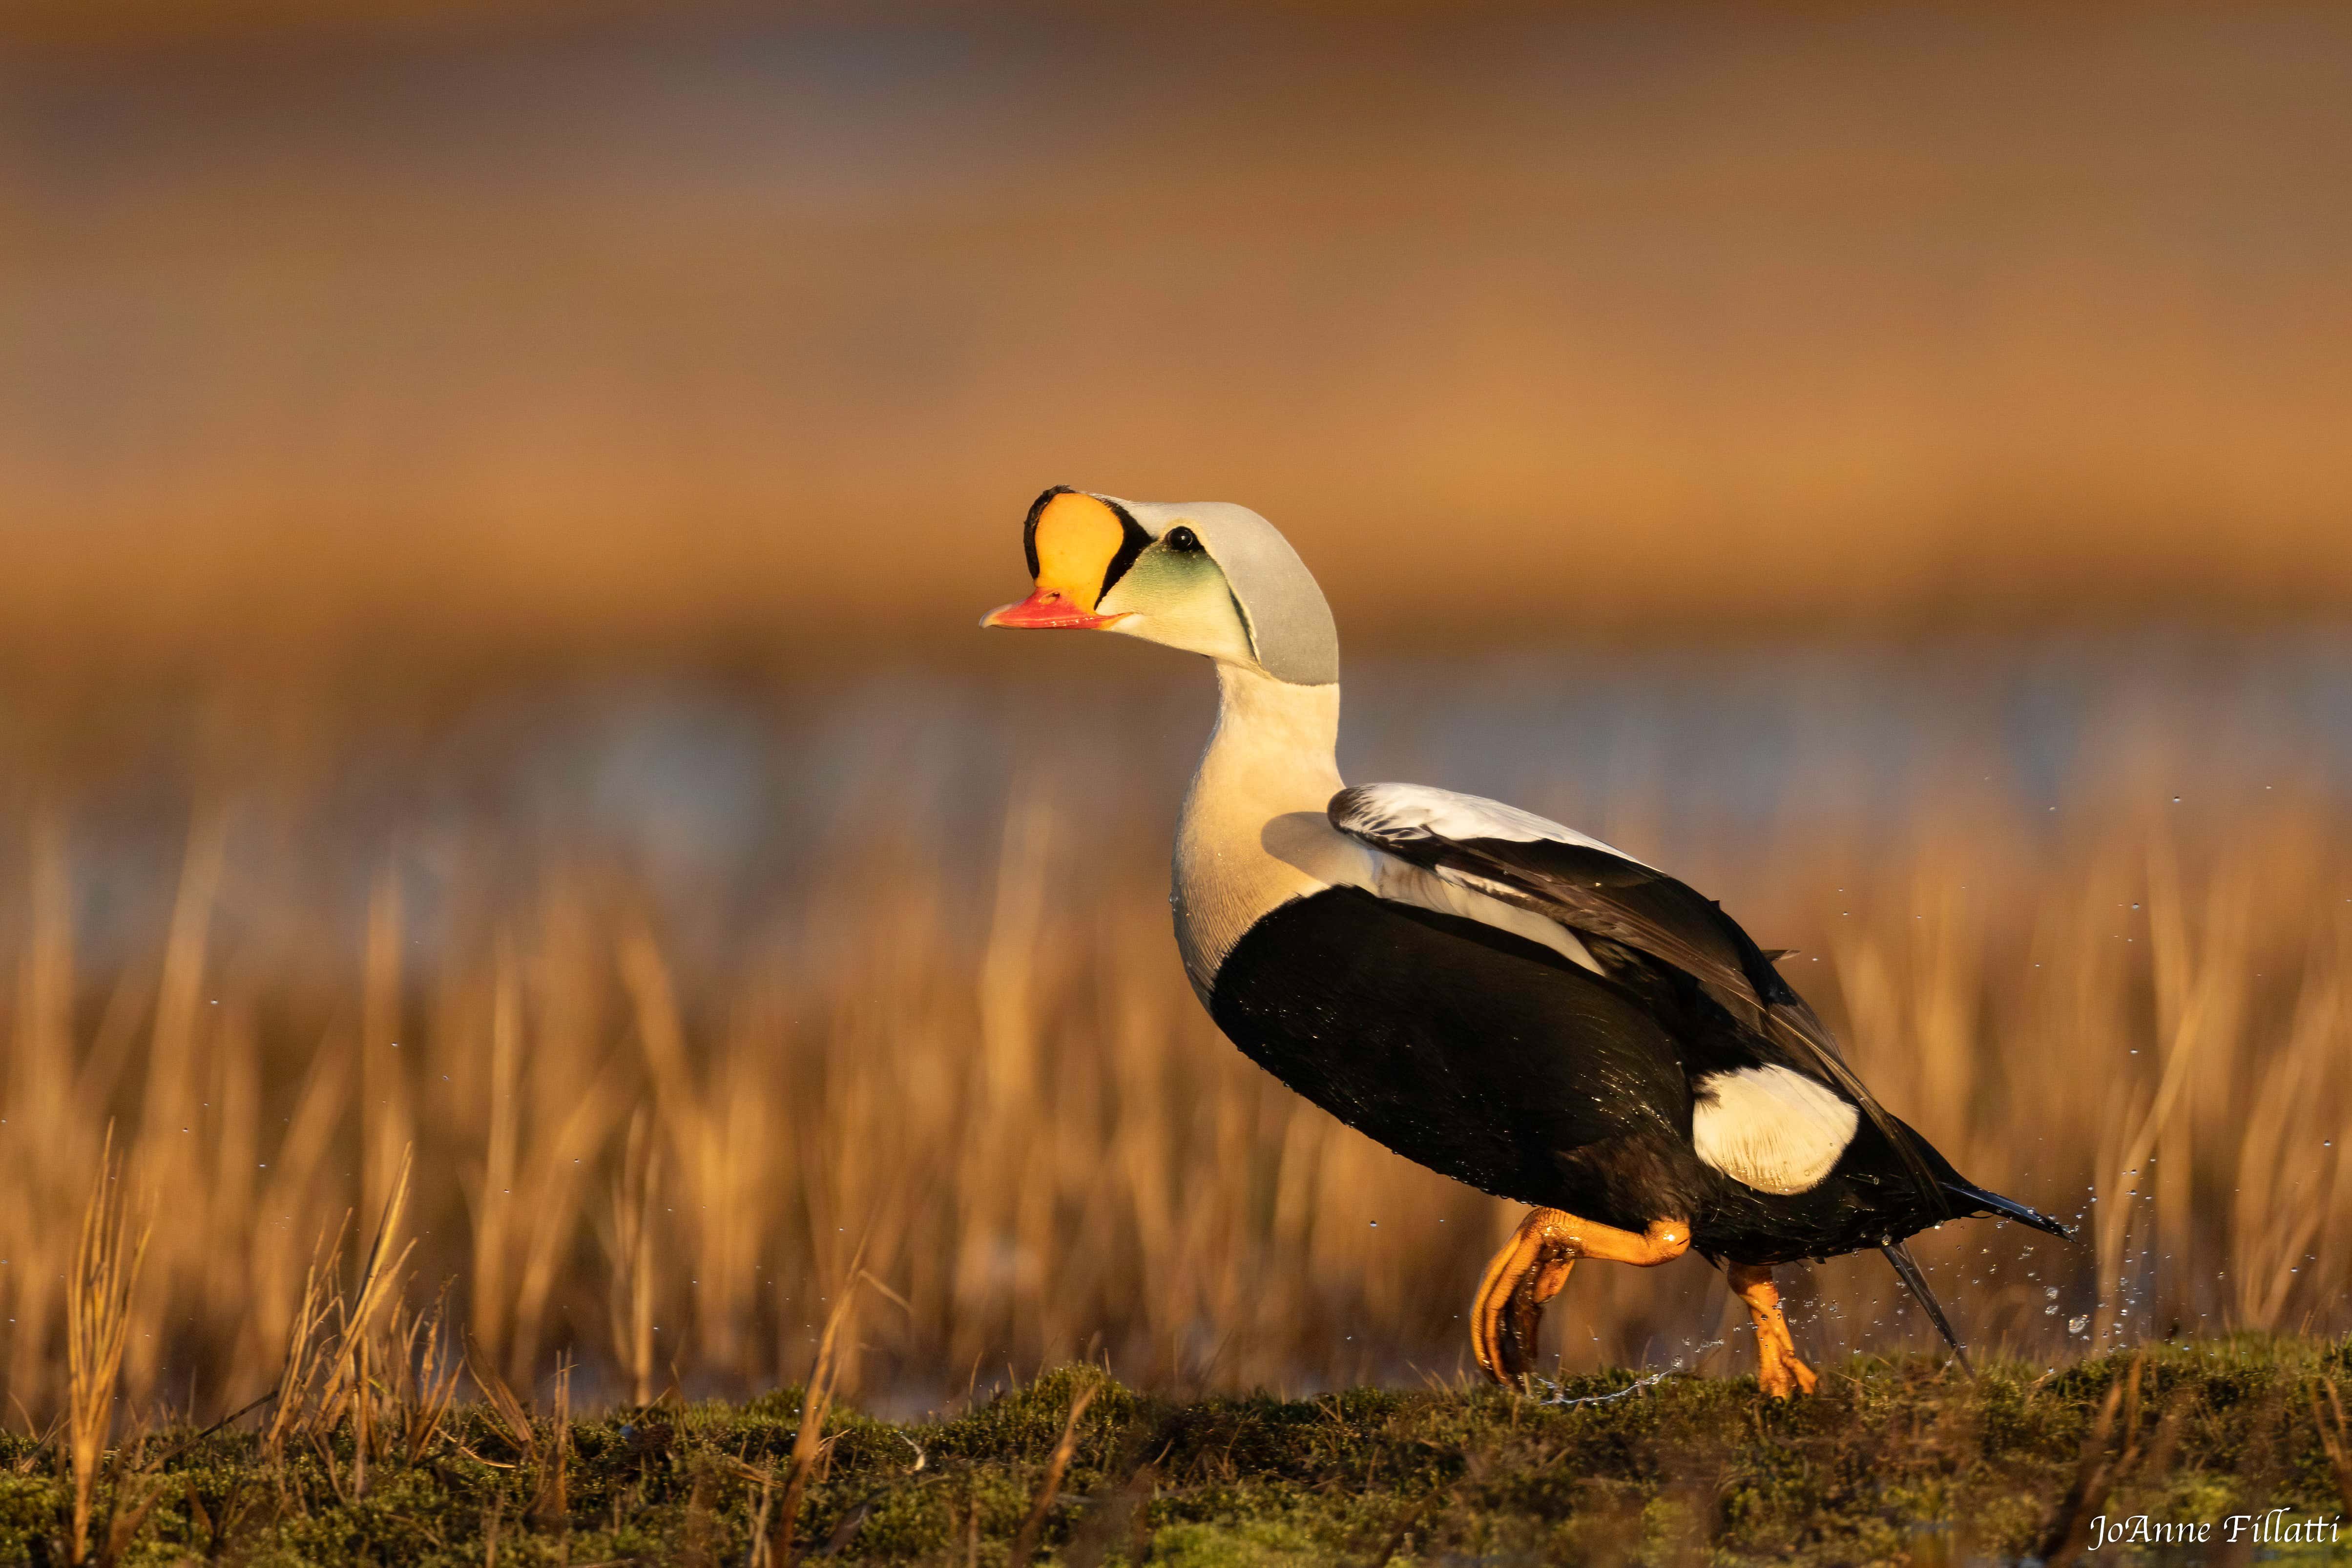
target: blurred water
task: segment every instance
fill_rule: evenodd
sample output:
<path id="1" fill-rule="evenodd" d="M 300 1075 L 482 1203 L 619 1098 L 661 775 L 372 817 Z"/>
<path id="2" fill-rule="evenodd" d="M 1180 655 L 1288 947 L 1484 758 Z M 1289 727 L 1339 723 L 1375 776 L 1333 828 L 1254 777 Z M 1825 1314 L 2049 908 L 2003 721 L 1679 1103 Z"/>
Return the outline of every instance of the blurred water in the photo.
<path id="1" fill-rule="evenodd" d="M 653 891 L 683 949 L 723 963 L 733 937 L 797 908 L 822 869 L 916 855 L 978 900 L 993 875 L 1008 799 L 1043 791 L 1064 854 L 1156 862 L 1213 710 L 1211 681 L 1188 661 L 1122 661 L 1096 678 L 1065 666 L 1034 681 L 1000 678 L 1024 661 L 997 646 L 982 674 L 909 670 L 796 687 L 687 678 L 566 681 L 483 695 L 431 721 L 330 724 L 320 713 L 163 729 L 62 787 L 36 746 L 19 743 L 5 765 L 20 802 L 47 799 L 68 836 L 85 954 L 103 963 L 158 942 L 196 803 L 225 811 L 231 851 L 220 916 L 251 956 L 329 936 L 355 952 L 369 879 L 391 864 L 409 894 L 417 960 L 436 956 L 438 900 L 451 884 L 565 866 L 625 871 Z M 2171 811 L 2183 825 L 2225 834 L 2231 816 L 2290 791 L 2339 802 L 2352 787 L 2352 635 L 2309 634 L 2237 642 L 2151 638 L 1498 659 L 1358 661 L 1349 671 L 1341 763 L 1351 779 L 1403 778 L 1493 795 L 1558 816 L 1698 879 L 1746 864 L 1752 847 L 1795 839 L 1869 851 L 1989 815 L 2053 843 L 2125 811 Z"/>

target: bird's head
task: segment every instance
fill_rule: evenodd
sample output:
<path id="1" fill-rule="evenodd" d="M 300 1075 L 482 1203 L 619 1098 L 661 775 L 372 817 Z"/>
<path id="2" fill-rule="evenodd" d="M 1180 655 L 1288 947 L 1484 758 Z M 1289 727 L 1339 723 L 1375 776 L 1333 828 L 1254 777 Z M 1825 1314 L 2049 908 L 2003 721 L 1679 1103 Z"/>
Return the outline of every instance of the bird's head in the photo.
<path id="1" fill-rule="evenodd" d="M 1231 503 L 1141 503 L 1057 487 L 1042 494 L 1028 510 L 1024 542 L 1034 591 L 1027 599 L 992 610 L 981 625 L 1006 628 L 1110 630 L 1265 672 L 1291 685 L 1325 685 L 1338 680 L 1337 636 L 1329 610 L 1316 583 L 1288 542 L 1257 513 Z"/>

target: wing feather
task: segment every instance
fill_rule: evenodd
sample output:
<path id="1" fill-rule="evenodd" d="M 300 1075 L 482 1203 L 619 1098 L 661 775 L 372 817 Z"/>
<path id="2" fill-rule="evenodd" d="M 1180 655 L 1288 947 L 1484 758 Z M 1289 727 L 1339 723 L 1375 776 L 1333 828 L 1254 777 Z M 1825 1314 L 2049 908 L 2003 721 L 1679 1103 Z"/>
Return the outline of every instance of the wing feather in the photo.
<path id="1" fill-rule="evenodd" d="M 1344 788 L 1329 801 L 1327 815 L 1336 829 L 1446 879 L 1540 914 L 1584 936 L 1606 939 L 1686 973 L 1744 1029 L 1777 1047 L 1794 1068 L 1837 1089 L 1871 1118 L 1926 1190 L 1943 1205 L 1942 1191 L 1908 1130 L 1885 1111 L 1848 1066 L 1834 1037 L 1748 935 L 1714 902 L 1675 879 L 1585 835 L 1499 802 L 1417 785 L 1383 784 Z"/>

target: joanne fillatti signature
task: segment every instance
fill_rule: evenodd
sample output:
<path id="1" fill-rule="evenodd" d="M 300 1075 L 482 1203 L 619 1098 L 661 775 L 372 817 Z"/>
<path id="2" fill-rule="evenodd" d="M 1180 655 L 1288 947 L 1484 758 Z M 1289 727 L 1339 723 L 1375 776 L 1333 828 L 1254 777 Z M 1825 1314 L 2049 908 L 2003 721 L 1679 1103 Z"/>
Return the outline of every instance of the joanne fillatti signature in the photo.
<path id="1" fill-rule="evenodd" d="M 2108 1545 L 2149 1545 L 2212 1542 L 2265 1544 L 2334 1544 L 2341 1542 L 2342 1519 L 2338 1516 L 2296 1518 L 2289 1509 L 2273 1509 L 2260 1514 L 2231 1514 L 2206 1521 L 2166 1521 L 2144 1513 L 2110 1518 L 2104 1514 L 2094 1517 L 2088 1550 L 2095 1552 Z"/>

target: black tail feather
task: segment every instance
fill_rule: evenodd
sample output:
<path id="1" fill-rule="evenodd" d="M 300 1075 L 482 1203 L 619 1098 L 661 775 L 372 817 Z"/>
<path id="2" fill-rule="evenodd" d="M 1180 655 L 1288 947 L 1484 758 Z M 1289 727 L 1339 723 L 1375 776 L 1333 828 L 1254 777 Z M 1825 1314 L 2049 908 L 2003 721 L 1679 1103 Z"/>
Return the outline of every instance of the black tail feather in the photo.
<path id="1" fill-rule="evenodd" d="M 1975 1375 L 1973 1367 L 1942 1308 L 1908 1249 L 1907 1243 L 1892 1241 L 1880 1248 L 1905 1286 L 1926 1310 L 1933 1323 L 1948 1342 L 1963 1370 L 1971 1377 Z"/>
<path id="2" fill-rule="evenodd" d="M 1905 1287 L 1918 1302 L 1951 1349 L 1965 1372 L 1973 1378 L 1975 1370 L 1941 1306 L 1905 1242 L 1889 1241 L 1880 1247 Z M 2019 1203 L 1955 1178 L 1942 1183 L 1943 1192 L 1967 1206 L 1962 1213 L 1988 1214 L 2013 1220 L 2064 1239 L 2074 1235 L 2069 1226 Z"/>
<path id="3" fill-rule="evenodd" d="M 1963 1181 L 1948 1181 L 1943 1184 L 1946 1191 L 1954 1197 L 1972 1205 L 1974 1212 L 1990 1214 L 2021 1223 L 2062 1238 L 2071 1238 L 2073 1228 L 2022 1204 L 1976 1187 Z"/>

